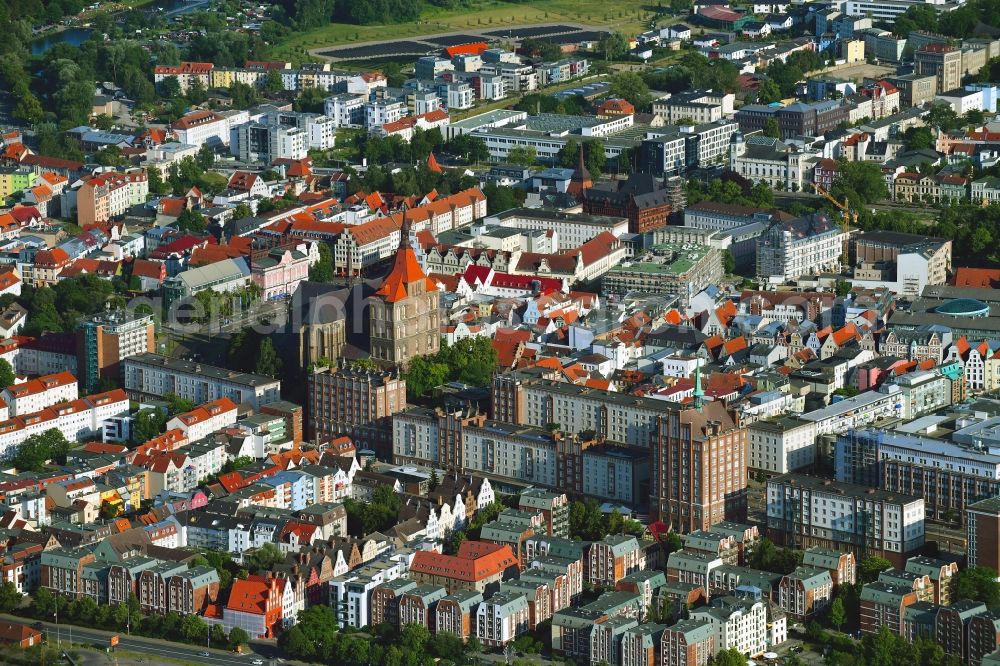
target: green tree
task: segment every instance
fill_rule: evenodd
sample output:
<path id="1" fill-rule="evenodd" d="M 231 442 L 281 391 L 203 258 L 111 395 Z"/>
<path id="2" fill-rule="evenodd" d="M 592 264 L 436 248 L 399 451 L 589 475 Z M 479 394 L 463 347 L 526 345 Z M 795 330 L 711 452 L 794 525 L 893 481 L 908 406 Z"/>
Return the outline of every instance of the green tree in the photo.
<path id="1" fill-rule="evenodd" d="M 932 105 L 927 113 L 927 124 L 942 131 L 947 131 L 960 128 L 963 123 L 950 104 L 938 103 Z"/>
<path id="2" fill-rule="evenodd" d="M 190 233 L 196 234 L 200 234 L 204 233 L 207 227 L 207 222 L 204 216 L 200 213 L 194 210 L 184 209 L 177 219 L 177 226 L 179 230 Z"/>
<path id="3" fill-rule="evenodd" d="M 197 78 L 193 78 L 189 83 L 185 96 L 190 104 L 197 106 L 202 104 L 207 100 L 208 95 L 202 82 Z"/>
<path id="4" fill-rule="evenodd" d="M 789 574 L 801 563 L 802 552 L 778 547 L 769 539 L 765 537 L 754 550 L 749 563 L 752 568 L 783 574 Z"/>
<path id="5" fill-rule="evenodd" d="M 638 110 L 646 110 L 651 103 L 651 97 L 649 87 L 639 74 L 632 72 L 620 72 L 611 77 L 611 95 L 622 98 L 630 103 Z"/>
<path id="6" fill-rule="evenodd" d="M 265 92 L 272 94 L 280 92 L 284 89 L 284 85 L 281 74 L 278 70 L 270 69 L 265 77 L 263 88 Z"/>
<path id="7" fill-rule="evenodd" d="M 249 569 L 254 572 L 266 571 L 270 571 L 273 566 L 284 561 L 285 557 L 278 546 L 273 543 L 265 543 L 255 550 L 248 556 L 246 561 Z"/>
<path id="8" fill-rule="evenodd" d="M 314 282 L 329 282 L 333 281 L 335 273 L 334 269 L 332 252 L 328 244 L 324 242 L 320 242 L 318 246 L 319 259 L 309 270 L 309 281 Z"/>
<path id="9" fill-rule="evenodd" d="M 72 445 L 59 430 L 53 428 L 27 437 L 17 448 L 11 460 L 12 465 L 20 471 L 41 471 L 49 460 L 65 458 Z"/>
<path id="10" fill-rule="evenodd" d="M 313 113 L 322 113 L 324 110 L 325 99 L 327 95 L 322 89 L 314 87 L 306 87 L 299 95 L 294 102 L 295 111 Z"/>
<path id="11" fill-rule="evenodd" d="M 33 94 L 26 90 L 19 96 L 13 111 L 14 118 L 28 124 L 33 124 L 41 120 L 44 114 L 44 110 L 38 98 Z"/>
<path id="12" fill-rule="evenodd" d="M 934 147 L 934 136 L 930 128 L 925 126 L 907 128 L 903 134 L 903 142 L 906 150 L 910 150 L 929 149 Z"/>
<path id="13" fill-rule="evenodd" d="M 18 591 L 16 586 L 13 582 L 5 581 L 0 587 L 0 612 L 9 613 L 13 611 L 19 607 L 23 599 L 22 594 Z"/>
<path id="14" fill-rule="evenodd" d="M 532 146 L 518 146 L 508 151 L 507 161 L 512 164 L 523 166 L 532 166 L 537 160 L 537 154 L 536 149 Z"/>
<path id="15" fill-rule="evenodd" d="M 747 666 L 748 662 L 747 657 L 736 648 L 729 648 L 729 649 L 721 651 L 708 661 L 713 666 Z"/>
<path id="16" fill-rule="evenodd" d="M 211 147 L 207 143 L 203 143 L 199 149 L 195 159 L 202 171 L 206 171 L 214 165 L 215 161 L 215 155 Z"/>
<path id="17" fill-rule="evenodd" d="M 229 92 L 232 102 L 233 107 L 239 109 L 245 109 L 255 105 L 259 102 L 259 97 L 256 89 L 252 86 L 240 82 L 236 82 L 229 88 Z"/>
<path id="18" fill-rule="evenodd" d="M 168 76 L 159 83 L 160 93 L 165 99 L 169 100 L 175 98 L 180 97 L 182 93 L 180 85 L 176 76 Z"/>
<path id="19" fill-rule="evenodd" d="M 628 41 L 622 33 L 616 31 L 607 34 L 600 39 L 598 45 L 598 51 L 603 54 L 605 60 L 615 60 L 626 54 L 628 50 Z"/>
<path id="20" fill-rule="evenodd" d="M 765 120 L 763 131 L 763 135 L 767 137 L 776 138 L 780 138 L 780 128 L 775 118 L 770 117 Z"/>
<path id="21" fill-rule="evenodd" d="M 482 190 L 487 199 L 487 213 L 491 215 L 517 207 L 523 203 L 523 192 L 519 197 L 519 191 L 509 186 L 503 186 L 490 182 L 485 185 Z"/>
<path id="22" fill-rule="evenodd" d="M 445 383 L 449 374 L 449 369 L 447 365 L 437 361 L 430 357 L 417 357 L 412 360 L 406 374 L 407 390 L 410 395 L 417 398 L 427 395 L 432 389 Z"/>
<path id="23" fill-rule="evenodd" d="M 834 599 L 830 607 L 829 618 L 831 624 L 839 631 L 845 623 L 847 618 L 843 600 L 839 597 Z"/>
<path id="24" fill-rule="evenodd" d="M 863 207 L 886 199 L 890 195 L 879 163 L 868 161 L 851 161 L 841 160 L 838 164 L 838 175 L 830 189 L 831 196 L 839 200 L 847 199 L 851 205 Z"/>
<path id="25" fill-rule="evenodd" d="M 780 101 L 782 97 L 781 91 L 776 83 L 771 80 L 764 80 L 759 86 L 757 92 L 757 102 L 763 104 L 768 104 Z"/>
<path id="26" fill-rule="evenodd" d="M 0 359 L 0 387 L 6 387 L 11 386 L 16 382 L 16 377 L 13 369 L 10 363 L 5 359 Z"/>
<path id="27" fill-rule="evenodd" d="M 858 567 L 858 580 L 863 583 L 868 583 L 876 581 L 881 572 L 892 567 L 892 563 L 884 558 L 873 556 L 861 561 Z"/>
<path id="28" fill-rule="evenodd" d="M 239 627 L 233 627 L 228 634 L 228 642 L 231 648 L 235 649 L 242 645 L 249 643 L 250 637 L 246 631 Z"/>
<path id="29" fill-rule="evenodd" d="M 254 373 L 271 377 L 277 377 L 281 371 L 282 363 L 272 340 L 270 337 L 264 337 L 259 346 L 257 359 Z"/>
<path id="30" fill-rule="evenodd" d="M 189 614 L 183 616 L 180 623 L 180 633 L 187 642 L 196 643 L 205 643 L 208 627 L 200 616 L 196 614 Z"/>
<path id="31" fill-rule="evenodd" d="M 735 274 L 736 266 L 736 261 L 734 256 L 731 251 L 727 249 L 723 255 L 724 270 L 727 275 L 731 275 Z"/>
<path id="32" fill-rule="evenodd" d="M 987 567 L 981 566 L 968 567 L 957 574 L 954 586 L 955 599 L 966 599 L 982 602 L 991 608 L 1000 605 L 1000 584 L 996 579 L 997 575 L 995 571 Z"/>
<path id="33" fill-rule="evenodd" d="M 596 178 L 603 174 L 606 163 L 606 155 L 604 145 L 600 140 L 592 139 L 584 142 L 584 157 L 586 166 L 592 177 Z"/>

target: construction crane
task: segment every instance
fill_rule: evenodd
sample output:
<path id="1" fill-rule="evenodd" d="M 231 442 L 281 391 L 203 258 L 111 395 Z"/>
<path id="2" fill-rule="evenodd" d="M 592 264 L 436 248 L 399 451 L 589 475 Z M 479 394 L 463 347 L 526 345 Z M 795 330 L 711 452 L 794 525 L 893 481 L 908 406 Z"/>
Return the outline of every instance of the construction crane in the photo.
<path id="1" fill-rule="evenodd" d="M 841 213 L 842 223 L 843 241 L 842 256 L 841 260 L 845 271 L 849 269 L 850 265 L 849 258 L 849 236 L 852 223 L 856 225 L 858 217 L 858 212 L 850 208 L 849 201 L 845 196 L 843 203 L 839 201 L 823 187 L 816 183 L 811 183 L 816 193 L 823 197 L 833 204 Z"/>

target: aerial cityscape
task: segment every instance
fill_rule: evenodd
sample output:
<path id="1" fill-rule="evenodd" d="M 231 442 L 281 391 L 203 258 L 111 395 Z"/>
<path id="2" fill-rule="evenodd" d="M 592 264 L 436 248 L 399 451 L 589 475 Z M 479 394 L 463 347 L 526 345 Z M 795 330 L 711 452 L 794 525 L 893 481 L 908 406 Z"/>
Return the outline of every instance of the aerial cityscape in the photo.
<path id="1" fill-rule="evenodd" d="M 1000 0 L 674 0 L 629 4 L 573 0 L 5 0 L 0 6 L 0 665 L 663 666 L 1000 666 Z"/>

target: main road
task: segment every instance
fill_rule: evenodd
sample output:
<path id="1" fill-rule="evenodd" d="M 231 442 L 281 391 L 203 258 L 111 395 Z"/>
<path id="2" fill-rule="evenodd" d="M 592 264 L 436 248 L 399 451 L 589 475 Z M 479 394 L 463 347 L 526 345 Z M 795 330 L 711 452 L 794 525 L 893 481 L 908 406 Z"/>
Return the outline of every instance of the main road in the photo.
<path id="1" fill-rule="evenodd" d="M 68 642 L 89 644 L 97 647 L 106 646 L 111 636 L 118 633 L 119 637 L 118 648 L 148 656 L 148 662 L 155 665 L 157 656 L 177 660 L 185 660 L 195 663 L 217 666 L 250 666 L 252 661 L 259 659 L 272 666 L 278 662 L 278 650 L 275 645 L 263 642 L 251 642 L 249 653 L 239 655 L 227 650 L 222 650 L 138 636 L 131 636 L 121 633 L 50 622 L 42 622 L 42 629 L 46 634 L 50 644 L 63 643 L 68 648 Z M 32 620 L 17 616 L 0 614 L 0 619 L 37 626 Z"/>

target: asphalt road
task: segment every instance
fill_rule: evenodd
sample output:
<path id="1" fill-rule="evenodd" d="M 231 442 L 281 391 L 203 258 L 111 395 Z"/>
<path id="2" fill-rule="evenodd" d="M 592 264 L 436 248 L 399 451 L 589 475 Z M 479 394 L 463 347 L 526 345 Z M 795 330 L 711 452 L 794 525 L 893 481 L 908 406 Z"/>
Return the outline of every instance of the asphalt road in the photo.
<path id="1" fill-rule="evenodd" d="M 250 666 L 253 659 L 261 659 L 270 666 L 278 663 L 276 652 L 278 648 L 267 644 L 251 644 L 249 654 L 237 655 L 227 650 L 219 650 L 149 638 L 120 634 L 119 648 L 130 652 L 147 655 L 146 662 L 150 664 L 165 663 L 156 661 L 157 657 L 168 657 L 175 660 L 186 660 L 194 663 L 221 666 Z M 63 624 L 57 625 L 51 622 L 43 622 L 43 630 L 51 644 L 61 643 L 66 649 L 70 640 L 76 644 L 88 644 L 92 646 L 105 646 L 113 632 Z M 16 622 L 34 624 L 30 619 L 7 615 L 0 615 L 4 619 Z M 201 652 L 207 652 L 209 656 L 202 656 Z"/>

